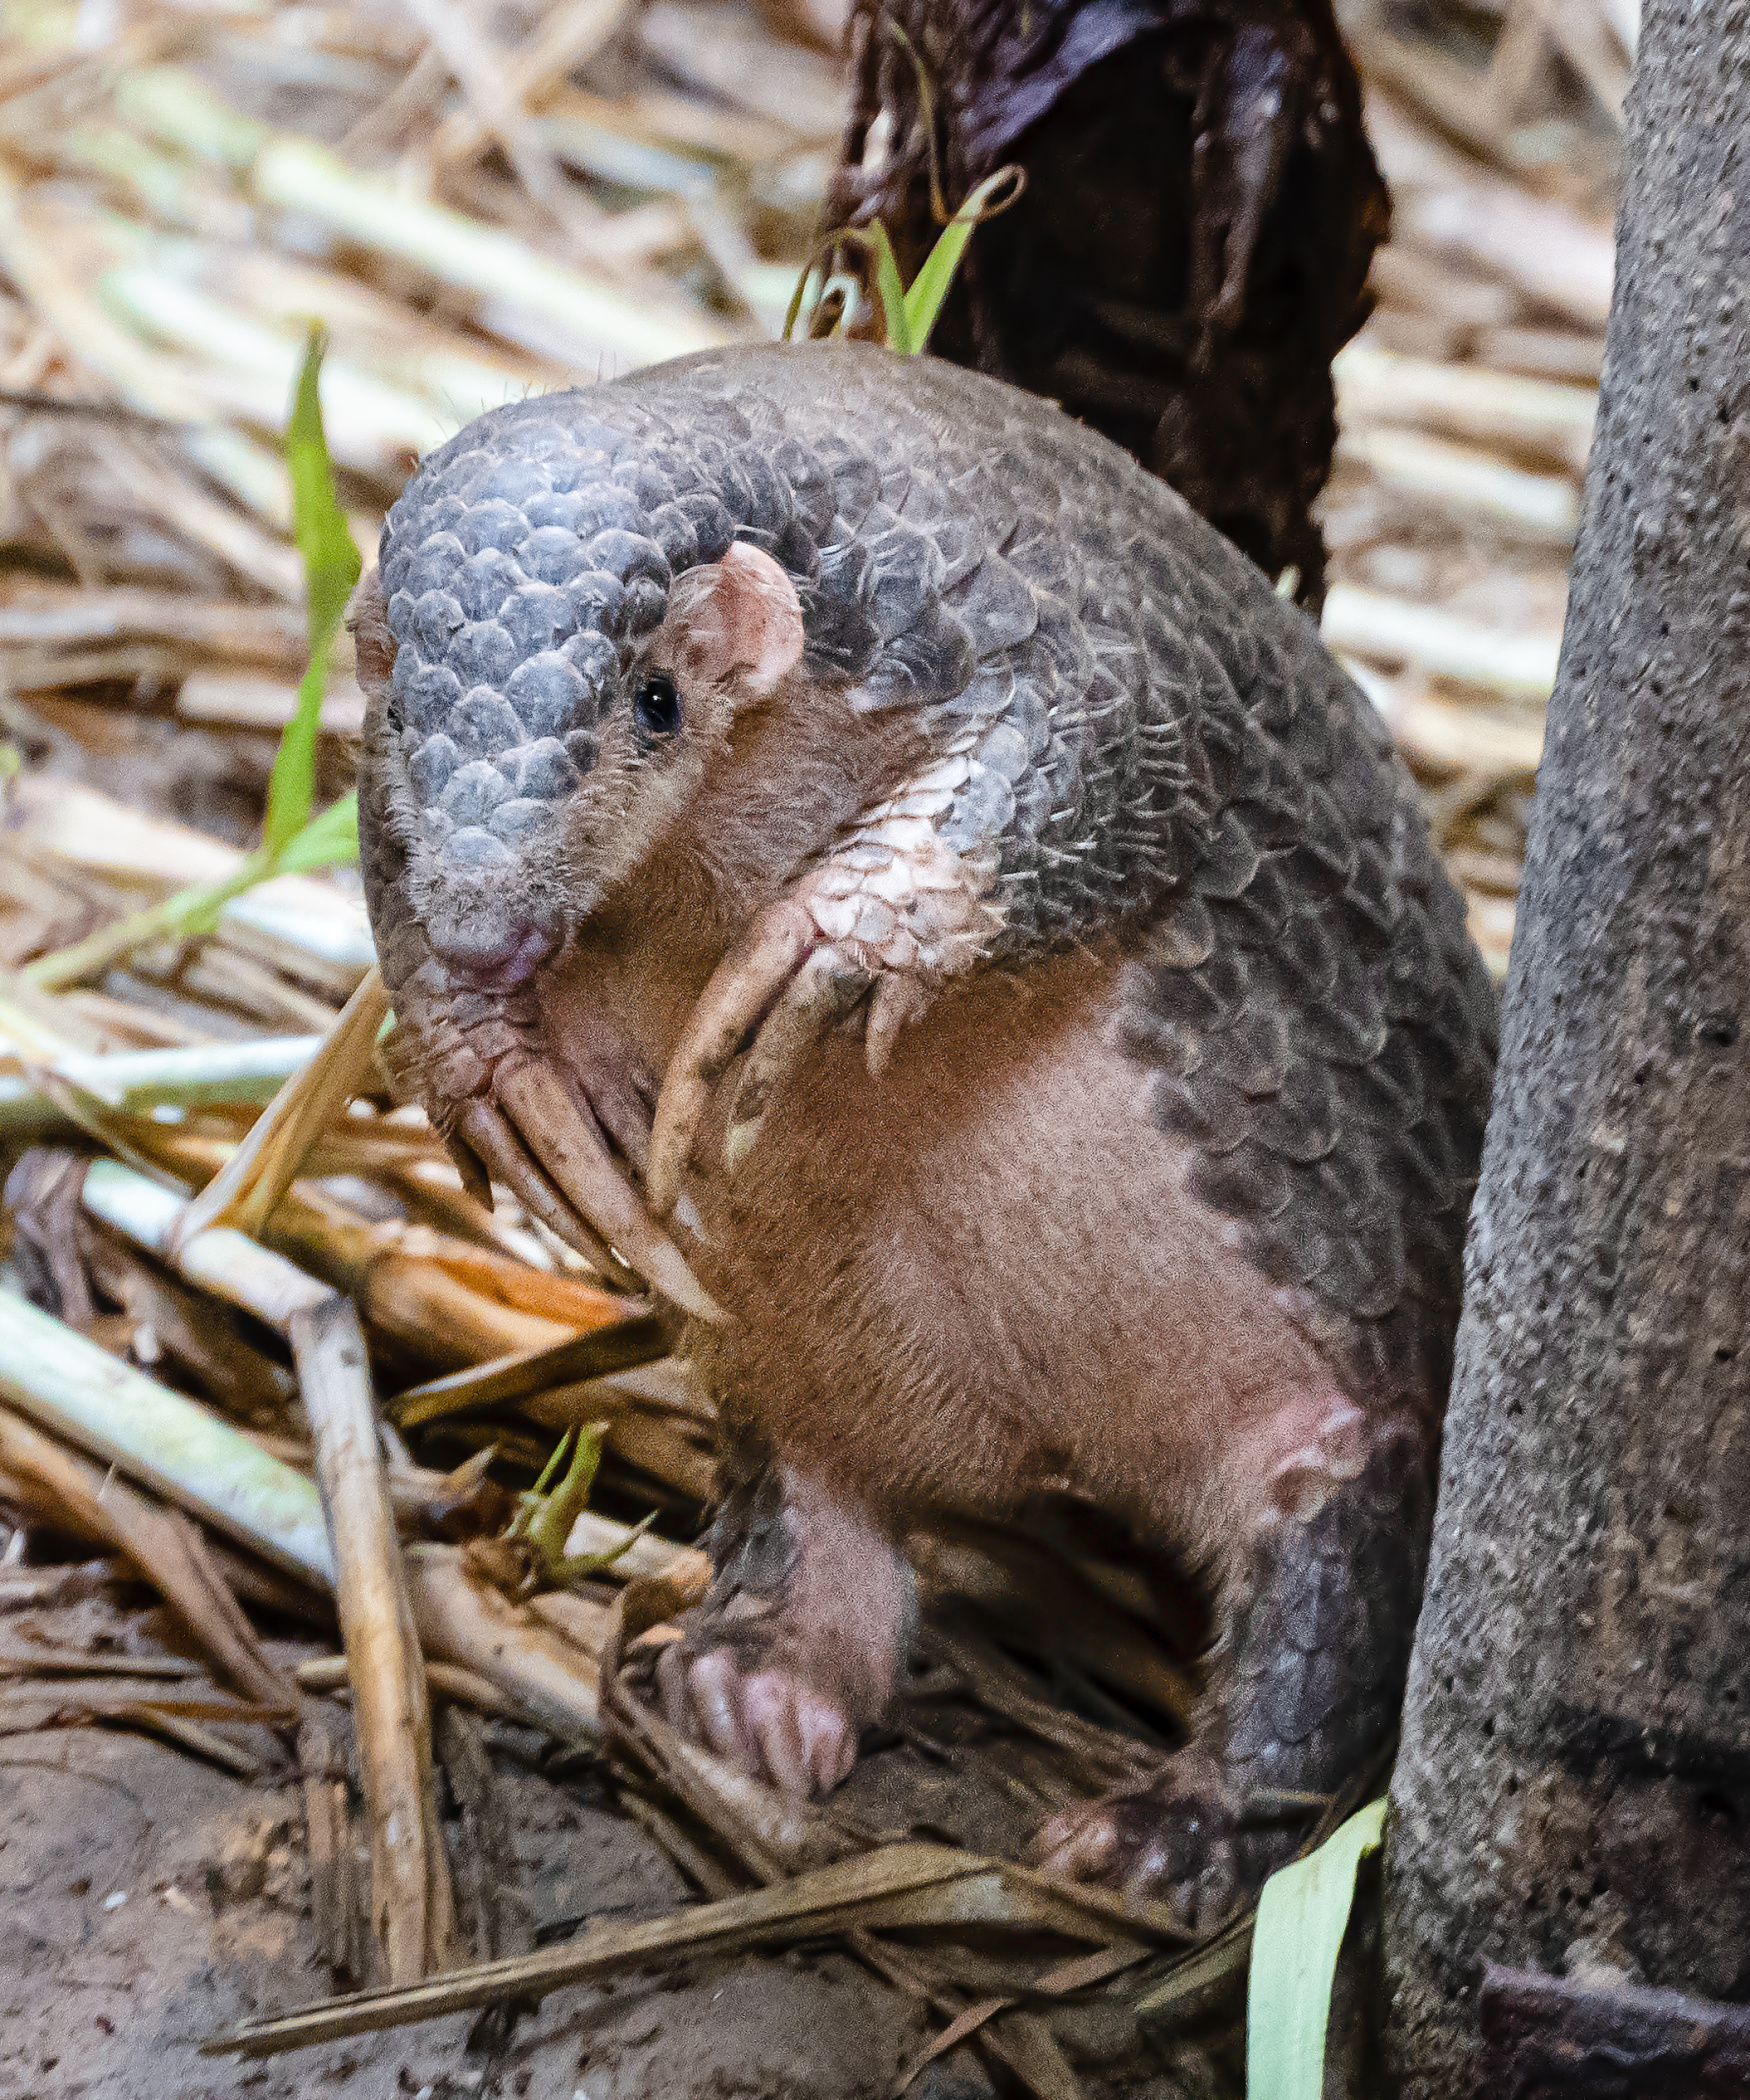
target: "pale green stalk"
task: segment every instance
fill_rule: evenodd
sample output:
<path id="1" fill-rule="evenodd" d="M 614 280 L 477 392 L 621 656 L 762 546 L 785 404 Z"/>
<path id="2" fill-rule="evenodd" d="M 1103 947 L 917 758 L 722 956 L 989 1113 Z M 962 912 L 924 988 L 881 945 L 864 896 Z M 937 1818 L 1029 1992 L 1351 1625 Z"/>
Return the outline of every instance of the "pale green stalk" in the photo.
<path id="1" fill-rule="evenodd" d="M 1339 1954 L 1349 1922 L 1359 1863 L 1382 1843 L 1386 1803 L 1382 1797 L 1353 1815 L 1318 1850 L 1278 1871 L 1264 1886 L 1254 1928 L 1247 2008 L 1247 2100 L 1321 2100 L 1331 2000 Z"/>
<path id="2" fill-rule="evenodd" d="M 304 1067 L 323 1039 L 312 1035 L 189 1047 L 96 1054 L 67 1050 L 53 1057 L 53 1072 L 113 1107 L 130 1114 L 146 1115 L 159 1106 L 195 1107 L 216 1102 L 266 1104 L 288 1078 Z M 66 1119 L 58 1104 L 23 1076 L 0 1076 L 0 1132 L 10 1139 L 62 1124 Z"/>
<path id="3" fill-rule="evenodd" d="M 152 1380 L 21 1298 L 0 1291 L 0 1397 L 49 1431 L 105 1460 L 302 1579 L 332 1587 L 333 1567 L 319 1494 L 311 1480 L 270 1456 L 222 1419 Z"/>

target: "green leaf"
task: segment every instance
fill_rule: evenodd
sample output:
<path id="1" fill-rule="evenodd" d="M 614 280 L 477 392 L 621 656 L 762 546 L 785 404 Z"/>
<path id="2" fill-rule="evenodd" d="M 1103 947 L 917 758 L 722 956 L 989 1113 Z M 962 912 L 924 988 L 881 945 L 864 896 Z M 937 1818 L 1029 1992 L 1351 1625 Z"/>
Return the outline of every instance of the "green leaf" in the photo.
<path id="1" fill-rule="evenodd" d="M 318 868 L 356 861 L 359 849 L 357 793 L 349 793 L 309 822 L 285 844 L 275 863 L 276 872 L 304 872 Z"/>
<path id="2" fill-rule="evenodd" d="M 286 440 L 286 452 L 293 493 L 295 539 L 304 563 L 307 606 L 308 659 L 294 715 L 283 734 L 270 782 L 262 846 L 274 861 L 309 821 L 313 803 L 318 725 L 331 651 L 363 564 L 338 501 L 321 415 L 318 379 L 326 346 L 325 330 L 312 324 L 298 378 Z"/>
<path id="3" fill-rule="evenodd" d="M 522 1513 L 513 1529 L 527 1537 L 545 1564 L 562 1561 L 566 1540 L 586 1506 L 602 1454 L 608 1423 L 598 1422 L 577 1427 L 569 1464 L 557 1486 L 549 1489 L 549 1483 L 564 1461 L 573 1432 L 568 1430 L 533 1489 L 521 1497 Z"/>
<path id="4" fill-rule="evenodd" d="M 1007 165 L 986 178 L 969 195 L 941 233 L 904 298 L 909 353 L 924 351 L 973 230 L 987 214 L 989 205 L 1000 189 L 1015 182 L 1018 170 Z"/>
<path id="5" fill-rule="evenodd" d="M 875 255 L 877 292 L 882 304 L 887 348 L 900 356 L 911 355 L 918 346 L 912 341 L 906 295 L 889 235 L 881 222 L 877 219 L 867 230 L 866 238 Z"/>
<path id="6" fill-rule="evenodd" d="M 1387 1802 L 1382 1798 L 1357 1811 L 1316 1852 L 1279 1870 L 1266 1884 L 1258 1906 L 1248 1992 L 1246 2092 L 1249 2100 L 1321 2100 L 1330 2005 L 1339 1951 L 1349 1921 L 1359 1862 L 1381 1844 Z"/>
<path id="7" fill-rule="evenodd" d="M 319 718 L 330 655 L 362 563 L 338 501 L 321 419 L 318 380 L 327 338 L 319 326 L 312 325 L 299 377 L 285 446 L 293 487 L 295 536 L 305 568 L 309 656 L 293 718 L 283 734 L 270 779 L 262 843 L 230 876 L 215 884 L 194 886 L 25 966 L 25 978 L 42 989 L 57 990 L 99 973 L 135 949 L 150 942 L 188 939 L 211 931 L 224 904 L 277 873 L 306 871 L 358 858 L 357 797 L 349 794 L 312 820 Z"/>

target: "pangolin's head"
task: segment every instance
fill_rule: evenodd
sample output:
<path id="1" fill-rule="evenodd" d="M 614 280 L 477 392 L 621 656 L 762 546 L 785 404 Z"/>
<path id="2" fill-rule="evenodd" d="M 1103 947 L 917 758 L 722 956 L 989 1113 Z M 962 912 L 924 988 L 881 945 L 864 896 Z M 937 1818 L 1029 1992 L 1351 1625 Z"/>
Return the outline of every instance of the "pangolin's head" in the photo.
<path id="1" fill-rule="evenodd" d="M 870 550 L 850 523 L 878 499 L 867 465 L 797 441 L 766 403 L 711 386 L 708 367 L 641 392 L 638 383 L 541 397 L 484 415 L 425 462 L 387 518 L 377 570 L 355 612 L 361 678 L 376 700 L 369 735 L 381 809 L 402 853 L 406 895 L 427 945 L 456 980 L 504 990 L 523 980 L 680 819 L 738 710 L 792 680 L 855 687 L 859 707 L 943 697 L 965 685 L 973 667 L 965 630 L 937 605 L 931 541 L 913 532 Z M 885 648 L 899 612 L 911 647 Z"/>

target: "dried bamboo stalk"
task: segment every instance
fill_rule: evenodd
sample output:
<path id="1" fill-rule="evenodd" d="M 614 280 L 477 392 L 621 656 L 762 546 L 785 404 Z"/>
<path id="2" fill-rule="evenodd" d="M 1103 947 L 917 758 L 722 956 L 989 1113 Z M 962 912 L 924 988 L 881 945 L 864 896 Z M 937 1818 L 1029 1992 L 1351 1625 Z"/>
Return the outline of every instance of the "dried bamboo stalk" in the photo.
<path id="1" fill-rule="evenodd" d="M 1481 445 L 1531 450 L 1560 461 L 1575 475 L 1583 472 L 1596 420 L 1598 400 L 1596 387 L 1565 385 L 1474 365 L 1443 364 L 1383 350 L 1364 336 L 1343 349 L 1333 364 L 1343 422 L 1366 420 L 1423 425 Z"/>
<path id="2" fill-rule="evenodd" d="M 506 1799 L 488 1756 L 479 1719 L 453 1705 L 445 1705 L 437 1719 L 440 1756 L 462 1821 L 456 1855 L 469 1883 L 477 1960 L 519 1955 L 534 1950 L 534 1935 L 522 1891 L 513 1824 Z M 489 2016 L 491 2044 L 502 2052 L 516 2008 L 508 1999 Z"/>
<path id="3" fill-rule="evenodd" d="M 306 1853 L 311 1885 L 312 1923 L 318 1955 L 337 1979 L 362 1980 L 351 1975 L 350 1954 L 352 1922 L 347 1912 L 350 1891 L 341 1869 L 342 1856 L 350 1842 L 344 1785 L 340 1783 L 332 1739 L 322 1719 L 314 1715 L 304 1720 L 298 1735 L 298 1759 L 306 1827 Z"/>
<path id="4" fill-rule="evenodd" d="M 624 1319 L 583 1332 L 549 1349 L 502 1357 L 409 1389 L 398 1395 L 392 1408 L 398 1428 L 405 1430 L 458 1412 L 506 1404 L 651 1362 L 668 1354 L 670 1345 L 664 1321 L 642 1310 L 639 1301 L 627 1300 Z"/>
<path id="5" fill-rule="evenodd" d="M 143 1330 L 149 1331 L 157 1351 L 194 1373 L 202 1387 L 229 1416 L 251 1429 L 287 1423 L 296 1405 L 296 1383 L 290 1372 L 246 1333 L 237 1317 L 134 1252 L 133 1248 L 86 1217 L 77 1232 L 79 1256 L 92 1280 L 136 1322 L 134 1353 L 144 1363 L 148 1361 Z"/>
<path id="6" fill-rule="evenodd" d="M 8 1294 L 0 1293 L 0 1394 L 56 1436 L 64 1436 L 322 1592 L 332 1592 L 334 1563 L 315 1484 L 206 1409 L 111 1358 L 96 1343 Z M 424 1653 L 484 1676 L 515 1704 L 521 1717 L 567 1741 L 594 1741 L 598 1725 L 596 1660 L 471 1575 L 459 1549 L 418 1545 L 403 1556 L 415 1625 Z M 315 1309 L 328 1294 L 241 1235 L 216 1229 L 195 1239 L 183 1255 L 182 1272 L 285 1329 L 297 1311 Z M 177 1200 L 125 1170 L 100 1161 L 89 1172 L 86 1185 L 105 1172 L 120 1195 L 142 1192 L 175 1208 Z"/>
<path id="7" fill-rule="evenodd" d="M 275 1030 L 327 1032 L 335 1016 L 332 1004 L 298 988 L 272 968 L 217 943 L 202 941 L 177 974 L 180 991 L 224 1007 L 237 1007 Z"/>
<path id="8" fill-rule="evenodd" d="M 1572 545 L 1578 522 L 1578 494 L 1569 477 L 1534 474 L 1504 463 L 1492 454 L 1412 431 L 1353 425 L 1340 433 L 1336 456 L 1344 463 L 1365 466 L 1387 487 L 1430 504 L 1467 516 L 1515 538 L 1566 549 Z"/>
<path id="9" fill-rule="evenodd" d="M 146 641 L 224 661 L 281 666 L 292 672 L 301 669 L 306 643 L 301 614 L 281 605 L 243 605 L 233 599 L 205 600 L 183 595 L 122 586 L 94 591 L 34 582 L 26 590 L 15 587 L 0 599 L 0 654 L 30 648 L 71 650 L 124 641 Z"/>
<path id="10" fill-rule="evenodd" d="M 404 1560 L 416 1625 L 426 1652 L 483 1675 L 514 1704 L 519 1716 L 567 1743 L 594 1743 L 599 1735 L 598 1660 L 471 1573 L 460 1550 L 427 1544 L 408 1547 Z"/>
<path id="11" fill-rule="evenodd" d="M 250 2021 L 201 2045 L 204 2055 L 262 2056 L 485 2005 L 512 1994 L 534 1996 L 684 1953 L 718 1956 L 755 1946 L 794 1943 L 846 1931 L 978 1926 L 1049 1932 L 1121 1948 L 1179 1944 L 1185 1937 L 1161 1905 L 1127 1906 L 1103 1892 L 1054 1884 L 1027 1870 L 943 1846 L 902 1843 L 837 1861 L 770 1887 L 641 1924 L 594 1926 L 576 1940 L 467 1969 L 403 1989 L 368 1992 L 288 2015 Z"/>
<path id="12" fill-rule="evenodd" d="M 1608 317 L 1614 272 L 1614 243 L 1609 226 L 1586 221 L 1565 206 L 1532 196 L 1513 185 L 1484 177 L 1460 185 L 1415 191 L 1397 198 L 1393 229 L 1398 238 L 1464 257 L 1510 280 L 1536 305 L 1562 313 L 1589 327 L 1602 328 Z"/>
<path id="13" fill-rule="evenodd" d="M 432 1814 L 431 1736 L 425 1672 L 401 1563 L 400 1545 L 387 1490 L 363 1336 L 353 1307 L 327 1293 L 322 1302 L 295 1311 L 287 1324 L 315 1446 L 316 1467 L 334 1556 L 336 1600 L 353 1692 L 359 1757 L 369 1815 L 372 1872 L 370 1926 L 382 1973 L 391 1984 L 410 1983 L 443 1963 L 451 1925 L 444 1851 Z"/>
<path id="14" fill-rule="evenodd" d="M 306 1157 L 331 1120 L 360 1088 L 373 1065 L 378 1034 L 389 1010 L 389 998 L 377 968 L 366 975 L 316 1053 L 281 1089 L 221 1171 L 186 1207 L 176 1228 L 175 1245 L 184 1246 L 193 1234 L 221 1223 L 252 1234 L 259 1232 L 303 1167 Z"/>
<path id="15" fill-rule="evenodd" d="M 295 713 L 298 695 L 294 683 L 246 673 L 200 671 L 183 680 L 177 695 L 176 710 L 179 719 L 198 724 L 249 730 L 282 731 Z M 354 681 L 337 680 L 323 699 L 319 727 L 325 735 L 355 740 L 362 734 L 366 700 Z"/>
<path id="16" fill-rule="evenodd" d="M 291 520 L 290 484 L 285 465 L 274 453 L 241 432 L 207 420 L 208 404 L 178 365 L 151 350 L 117 322 L 66 266 L 43 231 L 27 222 L 20 208 L 20 187 L 10 175 L 0 171 L 0 264 L 64 345 L 75 346 L 79 364 L 103 376 L 126 404 L 152 417 L 185 426 L 184 445 L 197 464 L 273 528 L 284 530 Z"/>
<path id="17" fill-rule="evenodd" d="M 420 203 L 378 178 L 360 175 L 313 141 L 283 136 L 264 149 L 253 167 L 253 185 L 258 201 L 274 209 L 306 213 L 346 239 L 424 270 L 441 283 L 480 297 L 485 327 L 515 337 L 522 316 L 569 342 L 576 362 L 604 354 L 617 365 L 637 366 L 713 346 L 724 339 L 722 331 L 678 305 L 639 296 L 560 266 L 509 233 L 439 205 Z"/>
<path id="18" fill-rule="evenodd" d="M 426 1658 L 425 1666 L 429 1698 L 463 1703 L 488 1716 L 514 1720 L 525 1718 L 521 1710 L 493 1682 L 462 1666 Z M 305 1691 L 319 1693 L 345 1692 L 351 1688 L 345 1655 L 311 1659 L 299 1664 L 294 1673 L 298 1685 Z"/>
<path id="19" fill-rule="evenodd" d="M 27 775 L 12 784 L 9 800 L 12 844 L 32 859 L 159 891 L 226 881 L 240 870 L 246 857 L 243 851 L 178 823 L 146 815 L 86 786 Z M 376 959 L 363 905 L 310 875 L 279 875 L 228 901 L 222 909 L 215 938 L 265 956 L 300 977 L 334 985 L 340 998 L 348 996 Z M 72 980 L 72 967 L 62 958 L 46 957 L 26 968 L 26 979 L 47 989 Z"/>
<path id="20" fill-rule="evenodd" d="M 532 106 L 596 55 L 616 33 L 628 11 L 628 0 L 572 0 L 545 17 L 528 47 L 510 57 L 505 68 L 510 89 L 523 106 Z M 434 167 L 440 169 L 474 156 L 487 144 L 488 124 L 470 108 L 453 113 L 440 125 L 428 151 Z"/>
<path id="21" fill-rule="evenodd" d="M 1388 726 L 1398 748 L 1414 766 L 1440 772 L 1459 772 L 1498 780 L 1533 776 L 1541 761 L 1545 728 L 1541 712 L 1531 718 L 1445 701 L 1426 691 L 1413 676 L 1392 680 L 1367 677 L 1362 686 Z"/>
<path id="22" fill-rule="evenodd" d="M 152 1500 L 125 1481 L 106 1479 L 104 1468 L 70 1451 L 8 1408 L 0 1407 L 0 1464 L 13 1481 L 30 1484 L 85 1535 L 115 1546 L 164 1597 L 220 1674 L 250 1700 L 290 1716 L 298 1706 L 296 1688 L 270 1660 L 231 1591 L 212 1564 L 200 1532 L 176 1511 Z"/>
<path id="23" fill-rule="evenodd" d="M 1555 635 L 1506 633 L 1435 608 L 1340 584 L 1328 593 L 1321 621 L 1325 643 L 1337 652 L 1394 662 L 1410 662 L 1433 674 L 1491 689 L 1511 698 L 1546 700 L 1553 686 L 1559 642 Z"/>
<path id="24" fill-rule="evenodd" d="M 33 1734 L 45 1728 L 94 1725 L 135 1729 L 167 1741 L 177 1749 L 209 1761 L 248 1784 L 261 1777 L 262 1761 L 246 1750 L 204 1727 L 190 1714 L 165 1701 L 140 1699 L 99 1702 L 88 1695 L 75 1699 L 63 1699 L 0 1725 L 0 1735 Z M 201 1701 L 201 1718 L 248 1725 L 270 1717 L 260 1707 Z"/>
<path id="25" fill-rule="evenodd" d="M 0 1676 L 11 1678 L 60 1677 L 134 1678 L 175 1681 L 202 1676 L 202 1665 L 176 1657 L 120 1655 L 107 1652 L 33 1647 L 30 1653 L 0 1652 Z"/>
<path id="26" fill-rule="evenodd" d="M 512 78 L 500 48 L 471 16 L 451 0 L 402 0 L 445 59 L 480 127 L 502 147 L 524 189 L 546 209 L 560 229 L 569 231 L 584 214 L 600 211 L 571 188 L 532 127 L 519 85 Z"/>
<path id="27" fill-rule="evenodd" d="M 359 1302 L 370 1325 L 428 1354 L 474 1361 L 572 1340 L 578 1330 L 621 1320 L 627 1300 L 577 1282 L 528 1270 L 502 1256 L 416 1228 L 370 1225 L 290 1192 L 269 1226 L 272 1251 L 229 1228 L 211 1228 L 178 1251 L 171 1245 L 183 1200 L 126 1167 L 100 1159 L 87 1172 L 83 1199 L 87 1210 L 141 1246 L 178 1266 L 188 1279 L 283 1329 L 291 1311 L 328 1285 Z M 320 1273 L 319 1283 L 298 1262 Z"/>

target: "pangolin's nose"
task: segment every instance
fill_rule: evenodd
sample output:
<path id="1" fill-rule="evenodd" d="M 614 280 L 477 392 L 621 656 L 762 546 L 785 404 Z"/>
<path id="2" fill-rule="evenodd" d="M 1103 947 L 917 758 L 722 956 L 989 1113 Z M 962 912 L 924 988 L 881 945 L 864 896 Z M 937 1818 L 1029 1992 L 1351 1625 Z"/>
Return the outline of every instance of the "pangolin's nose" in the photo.
<path id="1" fill-rule="evenodd" d="M 426 933 L 430 949 L 454 981 L 482 991 L 506 992 L 526 983 L 559 945 L 559 938 L 484 889 L 445 901 L 427 918 Z"/>

